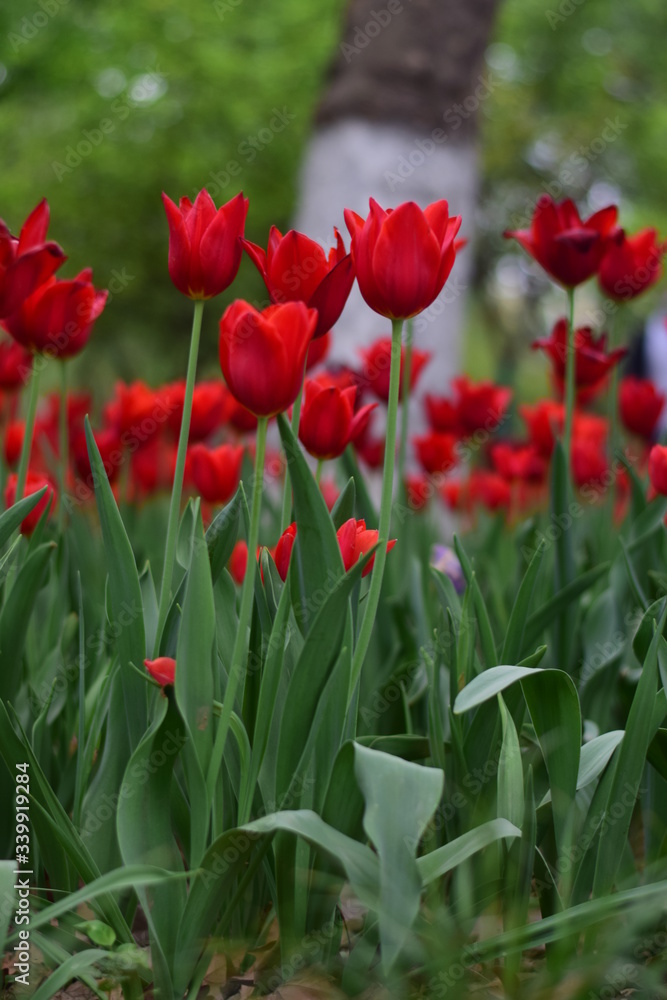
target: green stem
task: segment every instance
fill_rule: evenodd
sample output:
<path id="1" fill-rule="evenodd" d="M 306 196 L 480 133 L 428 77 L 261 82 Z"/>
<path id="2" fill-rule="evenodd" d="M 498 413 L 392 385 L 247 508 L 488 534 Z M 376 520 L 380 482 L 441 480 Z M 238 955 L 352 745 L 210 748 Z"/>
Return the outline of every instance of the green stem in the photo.
<path id="1" fill-rule="evenodd" d="M 252 502 L 248 541 L 248 555 L 246 571 L 243 582 L 238 624 L 223 703 L 207 778 L 209 801 L 213 802 L 213 794 L 223 754 L 236 694 L 245 675 L 257 563 L 256 553 L 259 537 L 259 528 L 262 500 L 263 479 L 268 419 L 261 416 L 258 420 Z"/>
<path id="2" fill-rule="evenodd" d="M 318 486 L 320 486 L 322 472 L 324 461 L 323 459 L 318 459 L 317 464 L 315 479 Z"/>
<path id="3" fill-rule="evenodd" d="M 184 402 L 173 485 L 168 520 L 164 565 L 160 592 L 157 629 L 153 656 L 158 656 L 163 631 L 168 611 L 177 540 L 185 463 L 190 429 L 192 405 L 196 373 L 204 300 L 195 300 Z"/>
<path id="4" fill-rule="evenodd" d="M 348 702 L 352 699 L 356 685 L 359 680 L 363 664 L 370 642 L 379 602 L 386 560 L 386 550 L 389 537 L 392 507 L 396 438 L 397 413 L 399 400 L 402 320 L 392 320 L 392 333 L 390 381 L 387 418 L 385 453 L 379 525 L 378 549 L 376 553 L 369 591 L 365 604 L 365 609 L 354 654 Z"/>
<path id="5" fill-rule="evenodd" d="M 617 362 L 612 369 L 608 404 L 609 438 L 610 468 L 611 468 L 617 450 L 619 437 L 618 412 L 619 366 Z M 616 338 L 615 334 L 616 328 L 616 312 L 610 316 L 608 331 L 608 349 L 610 353 L 616 348 Z"/>
<path id="6" fill-rule="evenodd" d="M 569 287 L 568 292 L 569 313 L 566 355 L 566 384 L 565 403 L 566 407 L 564 431 L 564 448 L 566 459 L 569 479 L 571 480 L 571 459 L 572 431 L 575 402 L 575 396 L 576 362 L 574 336 L 574 289 Z"/>
<path id="7" fill-rule="evenodd" d="M 39 397 L 39 387 L 41 372 L 44 362 L 41 355 L 36 355 L 32 371 L 29 401 L 18 473 L 15 500 L 15 504 L 23 498 L 31 453 L 36 413 Z"/>
<path id="8" fill-rule="evenodd" d="M 64 521 L 65 505 L 64 501 L 67 482 L 68 454 L 67 394 L 67 363 L 63 360 L 59 362 L 60 368 L 60 397 L 59 420 L 59 494 L 60 500 L 58 508 L 58 531 L 62 533 Z"/>
<path id="9" fill-rule="evenodd" d="M 409 406 L 411 381 L 413 330 L 413 319 L 408 319 L 406 325 L 405 350 L 404 368 L 401 389 L 401 432 L 399 444 L 398 465 L 398 488 L 402 493 L 406 489 L 404 484 L 409 422 Z"/>
<path id="10" fill-rule="evenodd" d="M 289 470 L 286 465 L 285 472 L 285 477 L 281 512 L 280 533 L 281 535 L 290 524 L 290 519 L 292 494 Z M 299 392 L 293 406 L 291 422 L 291 428 L 295 438 L 298 437 L 301 410 L 305 377 L 305 367 L 304 370 L 304 375 Z"/>

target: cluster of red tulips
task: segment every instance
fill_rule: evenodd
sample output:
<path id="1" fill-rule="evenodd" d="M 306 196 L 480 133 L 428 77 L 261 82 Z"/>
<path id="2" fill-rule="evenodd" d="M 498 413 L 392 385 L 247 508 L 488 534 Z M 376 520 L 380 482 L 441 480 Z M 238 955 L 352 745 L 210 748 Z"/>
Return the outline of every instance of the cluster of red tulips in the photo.
<path id="1" fill-rule="evenodd" d="M 205 189 L 192 202 L 184 197 L 178 206 L 163 194 L 169 229 L 169 273 L 176 287 L 196 303 L 187 379 L 160 387 L 119 383 L 94 433 L 107 475 L 119 497 L 137 502 L 160 490 L 172 490 L 172 535 L 184 488 L 198 494 L 206 506 L 225 504 L 237 489 L 246 450 L 265 469 L 266 422 L 287 411 L 302 444 L 318 464 L 338 458 L 350 444 L 367 467 L 385 469 L 380 532 L 367 531 L 363 521 L 345 526 L 339 537 L 346 568 L 379 541 L 383 564 L 388 545 L 398 402 L 413 390 L 430 355 L 400 341 L 402 324 L 429 306 L 441 292 L 463 241 L 457 239 L 461 218 L 450 216 L 445 200 L 421 210 L 413 202 L 385 211 L 372 199 L 367 219 L 345 211 L 351 242 L 349 253 L 338 230 L 330 251 L 302 234 L 271 229 L 266 250 L 244 239 L 248 202 L 240 193 L 218 210 Z M 546 195 L 538 201 L 529 229 L 509 233 L 570 296 L 570 317 L 558 320 L 549 337 L 533 342 L 550 360 L 555 398 L 517 407 L 527 432 L 523 439 L 506 435 L 512 392 L 489 381 L 453 380 L 451 395 L 427 395 L 423 403 L 430 431 L 411 441 L 422 474 L 402 475 L 408 504 L 417 510 L 436 494 L 453 510 L 470 512 L 478 506 L 517 514 L 544 502 L 550 460 L 556 439 L 563 437 L 575 486 L 595 491 L 609 487 L 617 408 L 627 432 L 647 446 L 651 443 L 665 401 L 649 380 L 626 378 L 617 385 L 618 364 L 626 352 L 588 327 L 573 328 L 574 288 L 596 275 L 603 294 L 618 305 L 640 294 L 661 278 L 663 249 L 653 228 L 628 236 L 617 224 L 617 209 L 611 205 L 583 221 L 571 200 L 557 204 Z M 37 410 L 40 355 L 62 361 L 83 349 L 106 302 L 106 292 L 95 290 L 89 269 L 68 281 L 54 277 L 66 258 L 58 244 L 45 240 L 50 214 L 45 200 L 29 216 L 17 238 L 0 222 L 0 322 L 9 336 L 0 345 L 0 388 L 5 394 L 4 457 L 12 472 L 5 487 L 7 504 L 46 485 L 45 496 L 24 523 L 24 531 L 32 531 L 45 509 L 54 507 L 55 486 L 76 504 L 92 496 L 92 478 L 83 423 L 92 402 L 86 394 L 56 393 Z M 262 275 L 271 304 L 262 309 L 237 299 L 225 311 L 219 323 L 219 358 L 223 379 L 194 383 L 203 303 L 233 284 L 244 250 Z M 360 368 L 331 371 L 324 367 L 332 329 L 342 312 L 355 278 L 369 307 L 392 321 L 393 333 L 360 350 Z M 296 530 L 290 522 L 287 490 L 281 537 L 272 553 L 284 579 Z M 648 465 L 654 489 L 667 493 L 667 449 L 655 445 Z M 237 580 L 245 574 L 248 548 L 242 543 L 230 565 Z M 18 390 L 33 380 L 26 420 L 18 419 Z M 382 402 L 388 406 L 386 433 L 373 432 L 373 412 Z M 591 410 L 612 380 L 611 403 L 607 417 Z M 612 477 L 621 498 L 628 483 L 623 468 Z M 321 484 L 330 508 L 336 496 L 332 481 Z M 269 466 L 283 473 L 280 456 L 274 455 Z M 645 462 L 649 447 L 640 448 L 639 459 Z"/>

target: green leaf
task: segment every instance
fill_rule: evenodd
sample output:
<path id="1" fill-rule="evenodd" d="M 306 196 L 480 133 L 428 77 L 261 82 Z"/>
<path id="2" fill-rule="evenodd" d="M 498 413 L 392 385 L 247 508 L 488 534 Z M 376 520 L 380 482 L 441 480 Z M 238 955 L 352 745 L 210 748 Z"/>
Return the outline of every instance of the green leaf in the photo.
<path id="1" fill-rule="evenodd" d="M 6 543 L 25 518 L 38 504 L 46 492 L 47 488 L 46 486 L 36 492 L 25 497 L 0 515 L 0 548 Z"/>
<path id="2" fill-rule="evenodd" d="M 524 638 L 530 606 L 534 595 L 537 578 L 540 570 L 545 549 L 544 543 L 540 543 L 536 548 L 519 588 L 510 617 L 501 654 L 502 663 L 509 663 L 518 662 L 524 649 Z"/>
<path id="3" fill-rule="evenodd" d="M 503 697 L 499 694 L 498 699 L 502 728 L 502 743 L 498 763 L 498 789 L 497 812 L 499 817 L 505 818 L 520 828 L 524 815 L 524 804 L 523 771 L 519 741 L 514 721 L 505 704 Z"/>
<path id="4" fill-rule="evenodd" d="M 70 980 L 76 980 L 85 970 L 89 969 L 102 959 L 108 957 L 108 952 L 101 949 L 87 949 L 70 956 L 32 995 L 32 1000 L 48 1000 L 61 990 Z"/>
<path id="5" fill-rule="evenodd" d="M 44 584 L 49 561 L 56 548 L 55 543 L 49 542 L 39 546 L 30 554 L 19 570 L 13 585 L 0 614 L 0 699 L 13 700 L 20 691 L 24 646 L 29 625 L 35 605 L 35 596 Z"/>
<path id="6" fill-rule="evenodd" d="M 614 730 L 595 738 L 582 746 L 580 756 L 580 762 L 576 787 L 577 791 L 585 787 L 597 778 L 605 768 L 624 735 L 624 730 Z M 551 801 L 551 792 L 548 791 L 539 804 L 539 808 Z"/>
<path id="7" fill-rule="evenodd" d="M 108 925 L 98 920 L 82 921 L 74 926 L 76 929 L 87 936 L 94 944 L 107 948 L 111 948 L 116 940 L 116 935 L 113 929 Z"/>
<path id="8" fill-rule="evenodd" d="M 479 851 L 499 839 L 521 837 L 521 830 L 505 818 L 496 818 L 473 829 L 440 848 L 417 859 L 417 866 L 424 886 L 452 870 Z"/>
<path id="9" fill-rule="evenodd" d="M 534 645 L 540 638 L 545 629 L 574 601 L 590 588 L 603 576 L 609 571 L 611 563 L 605 562 L 579 575 L 570 583 L 561 589 L 548 601 L 528 618 L 526 625 L 525 642 L 528 647 Z"/>
<path id="10" fill-rule="evenodd" d="M 243 509 L 246 504 L 244 489 L 241 482 L 235 495 L 213 520 L 206 531 L 206 539 L 211 565 L 211 574 L 214 585 L 230 558 L 238 537 L 239 528 L 243 515 Z"/>
<path id="11" fill-rule="evenodd" d="M 337 530 L 348 520 L 355 516 L 355 506 L 356 494 L 354 477 L 350 477 L 341 491 L 331 512 L 331 518 L 335 528 Z"/>
<path id="12" fill-rule="evenodd" d="M 15 886 L 16 878 L 14 874 L 15 862 L 11 860 L 0 860 L 0 954 L 5 954 L 5 942 L 11 918 L 15 908 Z"/>

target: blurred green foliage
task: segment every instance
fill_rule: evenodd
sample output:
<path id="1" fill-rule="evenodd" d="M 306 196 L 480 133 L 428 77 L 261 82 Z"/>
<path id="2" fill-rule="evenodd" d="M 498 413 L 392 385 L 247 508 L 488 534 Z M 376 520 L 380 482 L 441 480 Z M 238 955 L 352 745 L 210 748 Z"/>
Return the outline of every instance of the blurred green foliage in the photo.
<path id="1" fill-rule="evenodd" d="M 91 264 L 97 285 L 112 287 L 112 302 L 98 323 L 90 348 L 77 363 L 78 379 L 94 387 L 106 386 L 114 376 L 165 379 L 184 371 L 191 307 L 170 285 L 166 267 L 167 229 L 159 195 L 162 189 L 175 199 L 207 185 L 219 205 L 242 188 L 250 200 L 247 236 L 263 243 L 271 223 L 287 227 L 293 205 L 300 161 L 328 64 L 335 53 L 345 7 L 345 0 L 281 0 L 191 0 L 187 5 L 165 0 L 118 5 L 98 0 L 4 0 L 0 12 L 0 214 L 14 229 L 44 194 L 52 205 L 52 233 L 70 255 L 63 276 Z M 623 219 L 629 226 L 656 223 L 667 231 L 666 161 L 667 67 L 662 54 L 667 8 L 660 0 L 504 0 L 484 72 L 495 84 L 480 108 L 484 172 L 477 257 L 480 288 L 509 248 L 500 235 L 504 227 L 525 221 L 527 207 L 550 182 L 557 197 L 571 195 L 584 204 L 617 193 L 623 200 Z M 232 295 L 262 302 L 265 292 L 251 264 L 244 259 L 236 286 L 206 311 L 201 372 L 215 368 L 215 323 Z M 476 325 L 494 326 L 494 309 L 473 317 Z"/>

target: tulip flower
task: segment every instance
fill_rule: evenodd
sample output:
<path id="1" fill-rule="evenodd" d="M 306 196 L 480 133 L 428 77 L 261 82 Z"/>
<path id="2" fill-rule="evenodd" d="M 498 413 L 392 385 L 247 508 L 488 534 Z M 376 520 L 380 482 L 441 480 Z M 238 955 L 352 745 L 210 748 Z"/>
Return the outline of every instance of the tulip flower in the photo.
<path id="1" fill-rule="evenodd" d="M 405 476 L 405 492 L 408 505 L 413 511 L 420 511 L 425 508 L 433 492 L 433 489 L 427 476 L 419 474 L 413 474 Z"/>
<path id="2" fill-rule="evenodd" d="M 427 393 L 424 399 L 424 405 L 427 419 L 432 431 L 440 432 L 459 433 L 459 416 L 457 403 L 448 397 L 437 397 Z"/>
<path id="3" fill-rule="evenodd" d="M 573 479 L 577 487 L 605 485 L 605 478 L 608 472 L 608 462 L 604 447 L 596 439 L 585 437 L 579 438 L 575 435 L 572 442 L 572 457 L 571 462 Z"/>
<path id="4" fill-rule="evenodd" d="M 291 523 L 281 535 L 279 539 L 273 554 L 277 570 L 282 580 L 285 581 L 287 577 L 293 547 L 297 531 L 297 527 L 296 523 Z"/>
<path id="5" fill-rule="evenodd" d="M 293 301 L 300 301 L 310 308 L 317 310 L 318 318 L 313 338 L 318 338 L 326 334 L 339 319 L 352 287 L 354 279 L 354 271 L 351 255 L 346 252 L 340 233 L 335 229 L 336 246 L 327 255 L 320 245 L 303 234 L 291 230 L 284 235 L 273 225 L 269 235 L 267 251 L 247 240 L 243 240 L 243 246 L 262 277 L 272 302 L 277 304 Z"/>
<path id="6" fill-rule="evenodd" d="M 49 203 L 44 198 L 28 217 L 22 228 L 18 239 L 12 236 L 4 222 L 0 219 L 0 318 L 5 318 L 18 310 L 24 301 L 41 285 L 50 278 L 66 259 L 63 251 L 57 243 L 46 241 L 49 218 Z"/>
<path id="7" fill-rule="evenodd" d="M 206 502 L 214 504 L 223 504 L 233 495 L 239 484 L 244 447 L 224 444 L 212 450 L 200 443 L 190 447 L 191 475 L 196 488 L 201 496 Z"/>
<path id="8" fill-rule="evenodd" d="M 337 537 L 345 570 L 348 571 L 379 542 L 379 531 L 371 529 L 367 529 L 365 521 L 351 518 L 338 528 Z M 362 572 L 362 576 L 367 576 L 373 568 L 375 556 L 373 556 Z M 386 546 L 386 552 L 390 551 L 396 543 L 396 539 L 391 539 Z"/>
<path id="9" fill-rule="evenodd" d="M 225 421 L 227 392 L 221 380 L 211 380 L 197 383 L 194 387 L 189 435 L 189 441 L 203 441 L 213 433 Z M 167 422 L 170 430 L 177 436 L 181 426 L 185 394 L 185 381 L 181 380 L 167 387 L 162 394 L 169 414 Z"/>
<path id="10" fill-rule="evenodd" d="M 470 436 L 478 430 L 494 430 L 502 422 L 512 397 L 512 391 L 487 380 L 474 383 L 465 375 L 454 379 L 452 383 L 457 397 L 457 405 L 458 423 L 464 436 Z"/>
<path id="11" fill-rule="evenodd" d="M 472 471 L 469 478 L 467 488 L 469 500 L 472 505 L 479 504 L 491 512 L 509 508 L 511 504 L 511 488 L 508 482 L 499 474 L 489 470 L 478 469 Z"/>
<path id="12" fill-rule="evenodd" d="M 387 402 L 389 398 L 390 368 L 391 354 L 391 337 L 382 337 L 375 340 L 370 347 L 359 351 L 363 361 L 363 367 L 358 379 L 361 386 L 370 391 L 380 400 Z M 421 372 L 432 356 L 429 352 L 420 351 L 413 348 L 411 362 L 409 388 L 411 392 L 415 387 Z M 400 392 L 402 397 L 405 390 L 404 377 L 406 354 L 405 348 L 401 347 L 400 374 Z"/>
<path id="13" fill-rule="evenodd" d="M 19 309 L 4 320 L 3 325 L 16 341 L 28 350 L 63 359 L 78 354 L 87 344 L 95 321 L 103 311 L 109 292 L 96 290 L 92 285 L 92 269 L 85 269 L 76 278 L 69 280 L 49 279 L 38 287 L 22 304 Z"/>
<path id="14" fill-rule="evenodd" d="M 431 432 L 426 435 L 414 439 L 414 444 L 419 462 L 427 473 L 434 475 L 445 473 L 454 468 L 458 461 L 457 446 L 458 440 L 455 434 Z"/>
<path id="15" fill-rule="evenodd" d="M 306 364 L 306 373 L 317 366 L 326 359 L 331 343 L 331 332 L 328 332 L 312 340 L 307 353 Z"/>
<path id="16" fill-rule="evenodd" d="M 242 240 L 249 201 L 240 193 L 217 210 L 207 189 L 201 189 L 193 204 L 187 197 L 181 198 L 178 207 L 164 192 L 162 196 L 169 227 L 169 249 L 168 268 L 171 279 L 176 288 L 191 299 L 204 300 L 218 295 L 232 284 L 237 274 L 242 254 Z"/>
<path id="17" fill-rule="evenodd" d="M 304 400 L 299 427 L 299 438 L 308 452 L 317 459 L 324 460 L 339 457 L 351 441 L 364 430 L 371 413 L 379 404 L 368 404 L 360 408 L 355 415 L 354 408 L 357 391 L 355 387 L 341 388 L 335 385 L 327 385 L 324 380 L 311 379 L 305 383 Z"/>
<path id="18" fill-rule="evenodd" d="M 0 341 L 0 389 L 10 391 L 25 386 L 32 372 L 33 358 L 32 353 L 8 336 Z"/>
<path id="19" fill-rule="evenodd" d="M 520 244 L 556 282 L 571 289 L 586 281 L 596 273 L 608 248 L 610 238 L 616 226 L 617 206 L 607 206 L 583 221 L 574 203 L 569 198 L 557 204 L 549 195 L 542 195 L 537 202 L 529 230 L 505 231 L 505 238 L 515 238 Z"/>
<path id="20" fill-rule="evenodd" d="M 382 468 L 384 463 L 386 442 L 384 437 L 375 437 L 371 435 L 370 426 L 368 422 L 365 427 L 361 429 L 352 442 L 355 452 L 370 469 L 375 470 Z"/>
<path id="21" fill-rule="evenodd" d="M 21 524 L 21 533 L 27 536 L 31 535 L 37 526 L 44 512 L 49 508 L 49 517 L 52 513 L 55 496 L 55 490 L 49 478 L 30 470 L 27 474 L 23 496 L 18 499 L 35 494 L 46 486 L 46 491 L 37 504 L 23 520 Z M 5 505 L 8 509 L 17 502 L 17 493 L 18 477 L 16 473 L 12 473 L 8 478 L 5 490 Z"/>
<path id="22" fill-rule="evenodd" d="M 345 220 L 352 239 L 351 252 L 361 293 L 368 305 L 376 312 L 391 319 L 406 319 L 418 314 L 432 304 L 442 290 L 454 264 L 457 248 L 456 236 L 461 225 L 461 217 L 449 217 L 448 203 L 444 200 L 433 203 L 423 210 L 414 202 L 406 202 L 394 209 L 385 210 L 371 197 L 369 214 L 365 220 L 351 210 L 345 209 Z"/>
<path id="23" fill-rule="evenodd" d="M 244 581 L 247 566 L 248 556 L 248 547 L 245 540 L 239 540 L 234 546 L 228 564 L 229 571 L 235 583 L 240 586 Z"/>
<path id="24" fill-rule="evenodd" d="M 7 465 L 12 468 L 18 463 L 22 450 L 25 433 L 25 422 L 21 420 L 16 420 L 9 423 L 6 428 L 4 439 L 4 457 Z"/>
<path id="25" fill-rule="evenodd" d="M 628 376 L 622 380 L 620 384 L 618 402 L 621 419 L 627 430 L 647 440 L 651 439 L 654 433 L 665 403 L 665 396 L 659 393 L 653 383 L 648 379 L 643 379 L 632 376 Z"/>
<path id="26" fill-rule="evenodd" d="M 544 457 L 549 458 L 554 450 L 556 437 L 562 433 L 565 417 L 565 408 L 563 403 L 550 400 L 542 400 L 532 406 L 526 404 L 519 406 L 519 413 L 526 424 L 531 441 L 534 446 Z"/>
<path id="27" fill-rule="evenodd" d="M 518 480 L 526 482 L 541 482 L 545 479 L 547 470 L 547 460 L 532 444 L 499 442 L 491 446 L 490 453 L 492 463 L 498 474 L 508 481 Z"/>
<path id="28" fill-rule="evenodd" d="M 144 665 L 148 673 L 163 687 L 173 685 L 175 680 L 176 660 L 167 656 L 162 656 L 152 660 L 148 659 L 144 659 Z"/>
<path id="29" fill-rule="evenodd" d="M 574 331 L 574 347 L 575 363 L 574 370 L 576 389 L 588 389 L 598 386 L 611 370 L 628 352 L 624 347 L 607 352 L 607 335 L 603 333 L 596 339 L 590 327 L 582 327 Z M 568 321 L 562 317 L 555 325 L 549 338 L 538 339 L 532 343 L 533 349 L 542 349 L 550 357 L 557 386 L 562 390 L 566 374 L 566 360 L 568 352 Z"/>
<path id="30" fill-rule="evenodd" d="M 662 259 L 665 252 L 665 244 L 658 243 L 657 232 L 654 228 L 643 229 L 632 236 L 627 236 L 623 229 L 617 228 L 612 233 L 598 271 L 598 281 L 603 292 L 612 299 L 619 302 L 631 300 L 656 283 L 663 273 Z"/>
<path id="31" fill-rule="evenodd" d="M 301 388 L 307 351 L 317 323 L 317 313 L 300 302 L 290 302 L 283 305 L 272 305 L 260 312 L 244 300 L 236 300 L 225 312 L 220 322 L 219 355 L 222 372 L 229 389 L 237 401 L 257 416 L 268 417 L 284 411 L 294 402 Z"/>
<path id="32" fill-rule="evenodd" d="M 657 494 L 667 495 L 667 446 L 658 445 L 654 445 L 649 455 L 648 471 L 651 485 Z"/>
<path id="33" fill-rule="evenodd" d="M 94 432 L 94 437 L 109 482 L 113 483 L 118 477 L 123 459 L 122 442 L 116 427 L 104 427 Z M 72 450 L 74 465 L 76 472 L 82 481 L 94 487 L 93 476 L 90 463 L 85 432 L 82 427 L 74 433 L 72 440 Z"/>

